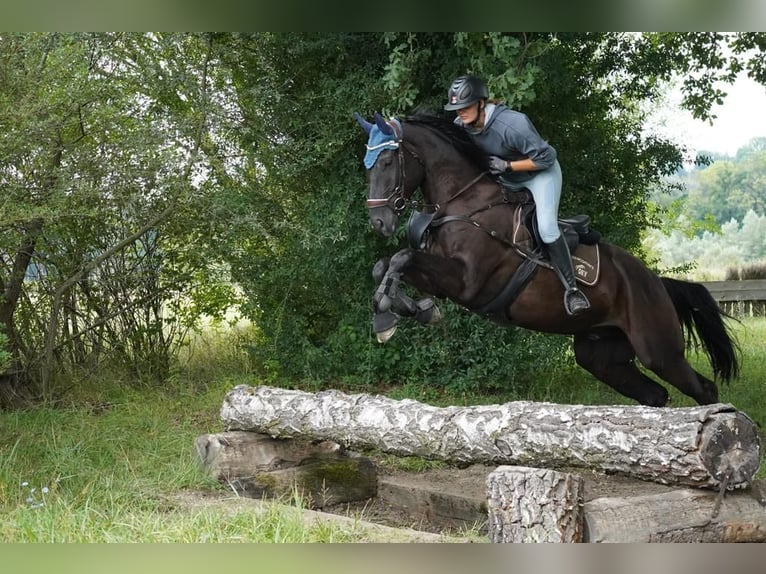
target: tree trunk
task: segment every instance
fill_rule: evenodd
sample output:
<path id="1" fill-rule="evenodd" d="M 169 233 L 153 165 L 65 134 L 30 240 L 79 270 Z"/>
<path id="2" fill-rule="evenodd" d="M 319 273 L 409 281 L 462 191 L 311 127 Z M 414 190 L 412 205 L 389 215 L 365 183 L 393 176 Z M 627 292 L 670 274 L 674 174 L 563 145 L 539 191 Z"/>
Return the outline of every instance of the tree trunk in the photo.
<path id="1" fill-rule="evenodd" d="M 43 219 L 35 218 L 28 223 L 25 234 L 14 256 L 11 271 L 5 279 L 0 276 L 0 327 L 7 336 L 7 350 L 11 357 L 11 362 L 7 372 L 0 373 L 0 409 L 6 406 L 14 406 L 31 398 L 27 383 L 23 353 L 24 342 L 20 340 L 14 317 L 23 290 L 26 273 L 33 256 L 37 242 L 43 229 Z"/>
<path id="2" fill-rule="evenodd" d="M 582 542 L 582 509 L 583 479 L 577 475 L 543 469 L 508 466 L 501 466 L 487 476 L 487 489 L 489 524 L 489 541 L 499 543 L 536 542 L 565 543 Z"/>
<path id="3" fill-rule="evenodd" d="M 226 394 L 221 411 L 221 418 L 227 430 L 249 430 L 283 438 L 304 436 L 317 440 L 331 440 L 352 448 L 373 448 L 403 456 L 411 455 L 442 460 L 457 464 L 489 463 L 550 468 L 581 467 L 613 472 L 666 484 L 680 484 L 701 487 L 715 487 L 725 481 L 731 487 L 749 484 L 759 465 L 759 445 L 757 432 L 751 419 L 730 405 L 720 404 L 688 408 L 655 408 L 636 406 L 598 406 L 566 405 L 521 401 L 495 405 L 438 408 L 411 400 L 398 401 L 381 396 L 361 394 L 350 395 L 335 391 L 314 393 L 274 388 L 239 385 Z"/>

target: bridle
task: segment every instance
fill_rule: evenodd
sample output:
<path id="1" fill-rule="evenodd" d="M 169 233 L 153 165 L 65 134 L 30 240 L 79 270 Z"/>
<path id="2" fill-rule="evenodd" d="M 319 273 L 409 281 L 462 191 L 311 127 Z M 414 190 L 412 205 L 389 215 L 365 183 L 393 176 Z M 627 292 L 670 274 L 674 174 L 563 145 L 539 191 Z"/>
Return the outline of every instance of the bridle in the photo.
<path id="1" fill-rule="evenodd" d="M 368 149 L 372 150 L 378 147 L 394 147 L 397 151 L 397 181 L 395 187 L 385 198 L 367 199 L 366 204 L 367 209 L 373 209 L 383 207 L 387 207 L 394 211 L 397 216 L 400 216 L 407 207 L 414 189 L 407 192 L 404 188 L 406 177 L 404 152 L 405 148 L 418 162 L 421 166 L 425 167 L 423 162 L 413 147 L 409 144 L 403 141 L 399 126 L 394 123 L 389 123 L 394 130 L 398 137 L 394 142 L 388 141 Z"/>
<path id="2" fill-rule="evenodd" d="M 398 175 L 396 184 L 391 192 L 385 198 L 366 199 L 366 209 L 374 209 L 384 207 L 390 208 L 398 218 L 409 205 L 415 207 L 416 203 L 410 199 L 415 187 L 408 192 L 403 188 L 406 179 L 404 150 L 406 149 L 425 170 L 425 165 L 413 146 L 403 140 L 402 129 L 398 123 L 394 122 L 387 123 L 394 131 L 397 137 L 395 141 L 387 141 L 372 147 L 367 146 L 368 151 L 384 147 L 397 149 L 397 171 Z M 489 172 L 483 171 L 440 205 L 436 204 L 430 205 L 434 214 L 439 211 L 441 205 L 445 205 L 455 199 L 471 187 L 480 179 Z"/>

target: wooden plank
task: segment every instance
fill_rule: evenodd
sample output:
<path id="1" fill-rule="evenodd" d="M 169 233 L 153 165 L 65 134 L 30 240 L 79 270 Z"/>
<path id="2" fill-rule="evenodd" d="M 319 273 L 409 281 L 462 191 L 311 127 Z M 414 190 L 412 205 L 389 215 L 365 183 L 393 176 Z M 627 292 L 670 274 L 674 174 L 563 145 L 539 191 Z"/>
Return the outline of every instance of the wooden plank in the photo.
<path id="1" fill-rule="evenodd" d="M 637 543 L 660 542 L 698 543 L 705 542 L 727 543 L 736 542 L 766 542 L 766 509 L 756 493 L 738 491 L 726 494 L 721 504 L 720 511 L 715 513 L 717 495 L 711 492 L 686 489 L 670 491 L 666 493 L 622 498 L 600 498 L 584 503 L 584 526 L 583 541 L 588 542 Z"/>
<path id="2" fill-rule="evenodd" d="M 702 283 L 716 300 L 720 302 L 747 301 L 766 301 L 766 279 L 751 280 L 715 281 Z"/>

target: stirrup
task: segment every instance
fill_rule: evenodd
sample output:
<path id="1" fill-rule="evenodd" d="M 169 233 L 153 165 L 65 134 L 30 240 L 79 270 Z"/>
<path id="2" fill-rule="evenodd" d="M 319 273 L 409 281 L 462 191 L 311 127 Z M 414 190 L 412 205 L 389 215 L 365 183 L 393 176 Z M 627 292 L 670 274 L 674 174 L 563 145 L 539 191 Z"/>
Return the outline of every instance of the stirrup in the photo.
<path id="1" fill-rule="evenodd" d="M 590 303 L 584 293 L 580 290 L 574 287 L 571 287 L 565 291 L 564 298 L 564 307 L 568 315 L 572 316 L 577 315 L 586 311 L 590 308 Z"/>

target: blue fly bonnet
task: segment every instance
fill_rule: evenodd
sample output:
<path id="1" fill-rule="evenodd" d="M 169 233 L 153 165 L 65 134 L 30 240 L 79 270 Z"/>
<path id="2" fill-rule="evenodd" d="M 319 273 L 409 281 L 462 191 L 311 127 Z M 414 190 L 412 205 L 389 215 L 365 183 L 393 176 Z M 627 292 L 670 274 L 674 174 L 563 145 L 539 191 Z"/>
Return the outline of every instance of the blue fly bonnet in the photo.
<path id="1" fill-rule="evenodd" d="M 369 135 L 368 141 L 366 145 L 367 151 L 363 161 L 366 169 L 371 169 L 374 165 L 382 151 L 388 149 L 397 149 L 400 141 L 396 135 L 402 131 L 400 122 L 395 119 L 391 119 L 388 123 L 376 111 L 375 116 L 376 123 L 374 124 L 366 121 L 360 114 L 356 113 L 355 117 L 362 127 Z"/>

